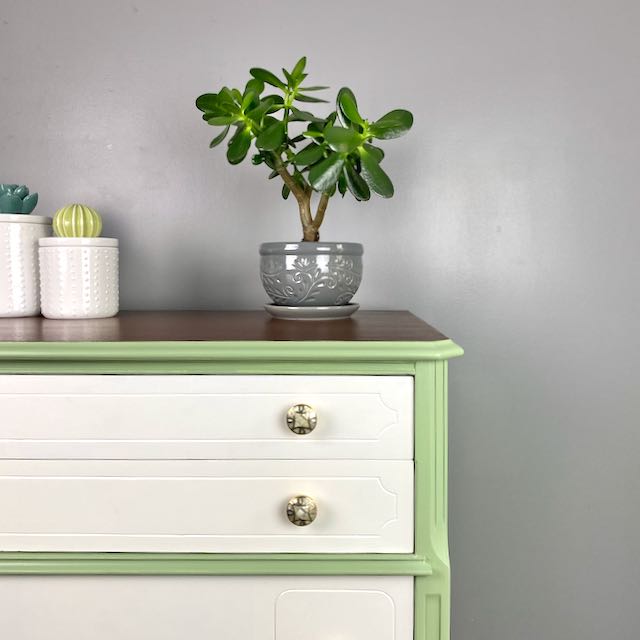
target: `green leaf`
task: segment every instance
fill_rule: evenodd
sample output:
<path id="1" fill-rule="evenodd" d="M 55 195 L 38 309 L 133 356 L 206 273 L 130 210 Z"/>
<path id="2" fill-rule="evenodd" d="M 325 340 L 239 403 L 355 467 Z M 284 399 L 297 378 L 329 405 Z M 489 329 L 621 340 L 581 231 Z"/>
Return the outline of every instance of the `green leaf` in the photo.
<path id="1" fill-rule="evenodd" d="M 370 199 L 370 190 L 367 184 L 355 169 L 351 163 L 346 163 L 344 173 L 348 189 L 358 201 L 365 201 Z"/>
<path id="2" fill-rule="evenodd" d="M 265 100 L 269 100 L 272 102 L 272 106 L 268 108 L 268 113 L 273 113 L 278 111 L 282 109 L 284 105 L 284 99 L 282 96 L 275 94 L 269 94 L 262 99 Z"/>
<path id="3" fill-rule="evenodd" d="M 311 96 L 307 96 L 302 94 L 296 94 L 295 98 L 294 98 L 296 101 L 310 103 L 327 103 L 328 101 Z"/>
<path id="4" fill-rule="evenodd" d="M 312 91 L 310 92 L 316 91 L 329 89 L 331 87 L 325 86 L 310 86 L 308 87 L 300 87 L 301 92 L 302 91 Z"/>
<path id="5" fill-rule="evenodd" d="M 211 148 L 217 146 L 224 140 L 228 133 L 231 125 L 227 125 L 220 134 L 217 135 L 211 142 L 209 146 Z"/>
<path id="6" fill-rule="evenodd" d="M 283 184 L 281 194 L 282 192 L 282 196 L 285 201 L 288 197 L 290 193 L 290 191 L 289 187 L 285 184 Z"/>
<path id="7" fill-rule="evenodd" d="M 381 162 L 385 155 L 383 150 L 370 144 L 366 143 L 363 146 L 374 158 L 379 164 Z"/>
<path id="8" fill-rule="evenodd" d="M 312 122 L 308 125 L 307 129 L 312 131 L 316 131 L 322 133 L 327 125 L 324 121 L 320 122 L 321 123 Z"/>
<path id="9" fill-rule="evenodd" d="M 265 129 L 256 139 L 256 146 L 261 149 L 268 150 L 274 150 L 281 146 L 285 138 L 285 130 L 284 123 L 280 121 L 276 121 Z"/>
<path id="10" fill-rule="evenodd" d="M 362 142 L 362 136 L 352 129 L 348 128 L 329 126 L 324 131 L 324 136 L 326 141 L 333 150 L 342 153 L 350 153 L 356 149 Z"/>
<path id="11" fill-rule="evenodd" d="M 292 70 L 291 75 L 296 81 L 299 80 L 303 73 L 306 66 L 307 59 L 303 56 L 296 64 Z"/>
<path id="12" fill-rule="evenodd" d="M 273 104 L 272 98 L 266 98 L 259 103 L 256 107 L 251 110 L 246 112 L 246 116 L 254 121 L 259 124 L 261 124 L 262 120 L 265 115 L 269 110 Z"/>
<path id="13" fill-rule="evenodd" d="M 307 184 L 304 177 L 301 172 L 299 172 L 294 166 L 294 170 L 293 177 L 295 181 L 302 189 L 306 189 L 308 185 Z"/>
<path id="14" fill-rule="evenodd" d="M 243 128 L 239 128 L 229 141 L 229 145 L 227 151 L 227 158 L 230 163 L 235 165 L 241 162 L 246 156 L 250 147 L 252 138 L 250 130 Z"/>
<path id="15" fill-rule="evenodd" d="M 265 69 L 261 68 L 250 68 L 250 74 L 255 78 L 261 80 L 266 83 L 279 88 L 283 90 L 287 90 L 287 86 L 276 75 L 269 71 Z"/>
<path id="16" fill-rule="evenodd" d="M 361 173 L 362 177 L 371 189 L 383 197 L 388 198 L 393 196 L 394 192 L 393 184 L 385 172 L 381 168 L 373 156 L 365 149 L 362 147 L 358 149 L 361 162 Z"/>
<path id="17" fill-rule="evenodd" d="M 338 179 L 338 184 L 337 182 L 338 190 L 343 198 L 347 190 L 347 184 L 345 174 L 343 169 Z"/>
<path id="18" fill-rule="evenodd" d="M 245 95 L 251 92 L 259 96 L 264 90 L 264 82 L 256 78 L 251 78 L 247 83 L 245 87 Z"/>
<path id="19" fill-rule="evenodd" d="M 232 88 L 231 91 L 233 97 L 235 101 L 238 105 L 240 105 L 243 97 L 240 91 L 236 88 Z"/>
<path id="20" fill-rule="evenodd" d="M 269 115 L 270 114 L 275 113 L 280 110 L 284 108 L 283 104 L 274 103 L 268 110 Z"/>
<path id="21" fill-rule="evenodd" d="M 331 189 L 335 184 L 344 164 L 344 158 L 339 154 L 333 153 L 321 162 L 313 166 L 309 173 L 309 182 L 316 191 L 325 192 Z"/>
<path id="22" fill-rule="evenodd" d="M 284 68 L 282 68 L 282 71 L 287 81 L 289 87 L 294 88 L 296 84 L 296 81 L 292 75 Z"/>
<path id="23" fill-rule="evenodd" d="M 324 134 L 320 131 L 316 131 L 307 129 L 306 131 L 302 133 L 303 136 L 309 138 L 322 138 Z"/>
<path id="24" fill-rule="evenodd" d="M 390 139 L 400 137 L 410 129 L 413 123 L 413 115 L 407 110 L 397 109 L 386 114 L 369 126 L 370 133 L 375 137 L 381 139 Z"/>
<path id="25" fill-rule="evenodd" d="M 203 94 L 196 99 L 196 106 L 199 110 L 204 112 L 211 111 L 215 111 L 219 108 L 218 95 L 216 94 Z"/>
<path id="26" fill-rule="evenodd" d="M 266 115 L 263 120 L 264 129 L 270 126 L 275 123 L 281 121 L 276 118 L 270 115 Z"/>
<path id="27" fill-rule="evenodd" d="M 252 156 L 251 161 L 253 165 L 257 166 L 263 163 L 264 161 L 263 155 L 259 153 Z"/>
<path id="28" fill-rule="evenodd" d="M 207 120 L 208 124 L 215 126 L 225 126 L 233 124 L 240 119 L 236 116 L 214 116 Z"/>
<path id="29" fill-rule="evenodd" d="M 202 115 L 202 119 L 206 121 L 215 116 L 225 116 L 230 115 L 228 108 L 216 108 L 218 109 L 205 111 Z"/>
<path id="30" fill-rule="evenodd" d="M 351 122 L 358 124 L 363 125 L 364 121 L 358 111 L 356 98 L 352 91 L 347 87 L 342 87 L 338 93 L 337 100 L 337 110 L 340 114 L 344 124 L 348 124 Z"/>
<path id="31" fill-rule="evenodd" d="M 315 116 L 311 113 L 307 111 L 300 110 L 292 106 L 291 111 L 291 117 L 288 119 L 291 121 L 304 121 L 309 122 L 324 123 L 325 120 L 323 118 L 319 118 Z"/>
<path id="32" fill-rule="evenodd" d="M 264 162 L 270 169 L 275 170 L 275 162 L 273 157 L 272 154 L 262 152 L 261 154 L 263 158 Z"/>
<path id="33" fill-rule="evenodd" d="M 225 108 L 229 111 L 235 111 L 238 105 L 237 105 L 232 92 L 229 88 L 223 87 L 218 94 L 218 99 L 220 107 Z"/>
<path id="34" fill-rule="evenodd" d="M 278 94 L 269 94 L 269 95 L 263 97 L 264 100 L 269 99 L 270 99 L 275 103 L 273 104 L 278 104 L 283 105 L 284 101 L 284 97 Z"/>
<path id="35" fill-rule="evenodd" d="M 324 147 L 315 143 L 311 143 L 292 158 L 293 163 L 300 166 L 306 166 L 314 164 L 324 157 Z"/>
<path id="36" fill-rule="evenodd" d="M 250 91 L 245 93 L 241 104 L 241 108 L 242 112 L 244 112 L 251 107 L 252 104 L 258 104 L 258 96 L 254 92 Z"/>

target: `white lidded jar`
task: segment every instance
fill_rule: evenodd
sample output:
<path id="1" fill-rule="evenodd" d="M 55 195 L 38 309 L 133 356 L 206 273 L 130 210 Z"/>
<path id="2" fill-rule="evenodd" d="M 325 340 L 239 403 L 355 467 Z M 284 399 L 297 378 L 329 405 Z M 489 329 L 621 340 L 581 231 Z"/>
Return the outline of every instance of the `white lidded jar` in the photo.
<path id="1" fill-rule="evenodd" d="M 0 213 L 0 317 L 21 317 L 38 315 L 40 311 L 40 300 L 38 258 L 38 240 L 51 235 L 51 218 L 33 215 Z"/>
<path id="2" fill-rule="evenodd" d="M 106 318 L 116 315 L 119 309 L 119 257 L 118 240 L 114 238 L 54 237 L 41 239 L 39 251 L 41 287 L 41 309 L 44 316 L 51 319 Z"/>

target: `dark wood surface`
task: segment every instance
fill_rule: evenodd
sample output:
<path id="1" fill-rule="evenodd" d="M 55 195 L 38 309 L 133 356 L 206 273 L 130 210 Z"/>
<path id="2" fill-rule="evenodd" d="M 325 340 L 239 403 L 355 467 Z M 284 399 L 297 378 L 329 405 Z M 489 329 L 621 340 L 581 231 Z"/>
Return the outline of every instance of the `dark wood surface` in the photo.
<path id="1" fill-rule="evenodd" d="M 265 311 L 126 311 L 113 318 L 90 320 L 49 320 L 41 317 L 0 319 L 0 342 L 106 342 L 157 341 L 436 341 L 447 339 L 444 335 L 407 311 L 361 311 L 349 319 L 325 321 L 292 321 L 273 319 Z"/>

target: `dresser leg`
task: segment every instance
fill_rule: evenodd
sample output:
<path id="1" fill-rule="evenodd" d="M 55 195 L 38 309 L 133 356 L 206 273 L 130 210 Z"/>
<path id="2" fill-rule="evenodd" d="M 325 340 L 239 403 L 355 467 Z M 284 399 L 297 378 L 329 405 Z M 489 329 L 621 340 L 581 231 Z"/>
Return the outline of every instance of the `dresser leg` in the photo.
<path id="1" fill-rule="evenodd" d="M 415 623 L 414 640 L 450 640 L 450 579 L 448 570 L 443 574 L 415 578 Z"/>
<path id="2" fill-rule="evenodd" d="M 450 640 L 450 578 L 447 523 L 448 442 L 447 437 L 447 362 L 421 362 L 416 365 L 415 386 L 415 432 L 416 552 L 426 558 L 433 572 L 431 576 L 415 577 L 415 623 L 414 640 Z"/>

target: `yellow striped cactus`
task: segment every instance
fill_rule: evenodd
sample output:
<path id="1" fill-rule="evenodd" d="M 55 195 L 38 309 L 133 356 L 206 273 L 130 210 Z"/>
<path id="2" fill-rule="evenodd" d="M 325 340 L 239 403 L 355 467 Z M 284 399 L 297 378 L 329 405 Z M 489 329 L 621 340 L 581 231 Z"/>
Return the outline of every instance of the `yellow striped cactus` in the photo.
<path id="1" fill-rule="evenodd" d="M 61 237 L 98 237 L 102 230 L 102 221 L 100 215 L 93 209 L 85 205 L 79 204 L 72 204 L 59 209 L 55 214 L 53 220 L 53 230 L 55 235 Z"/>

